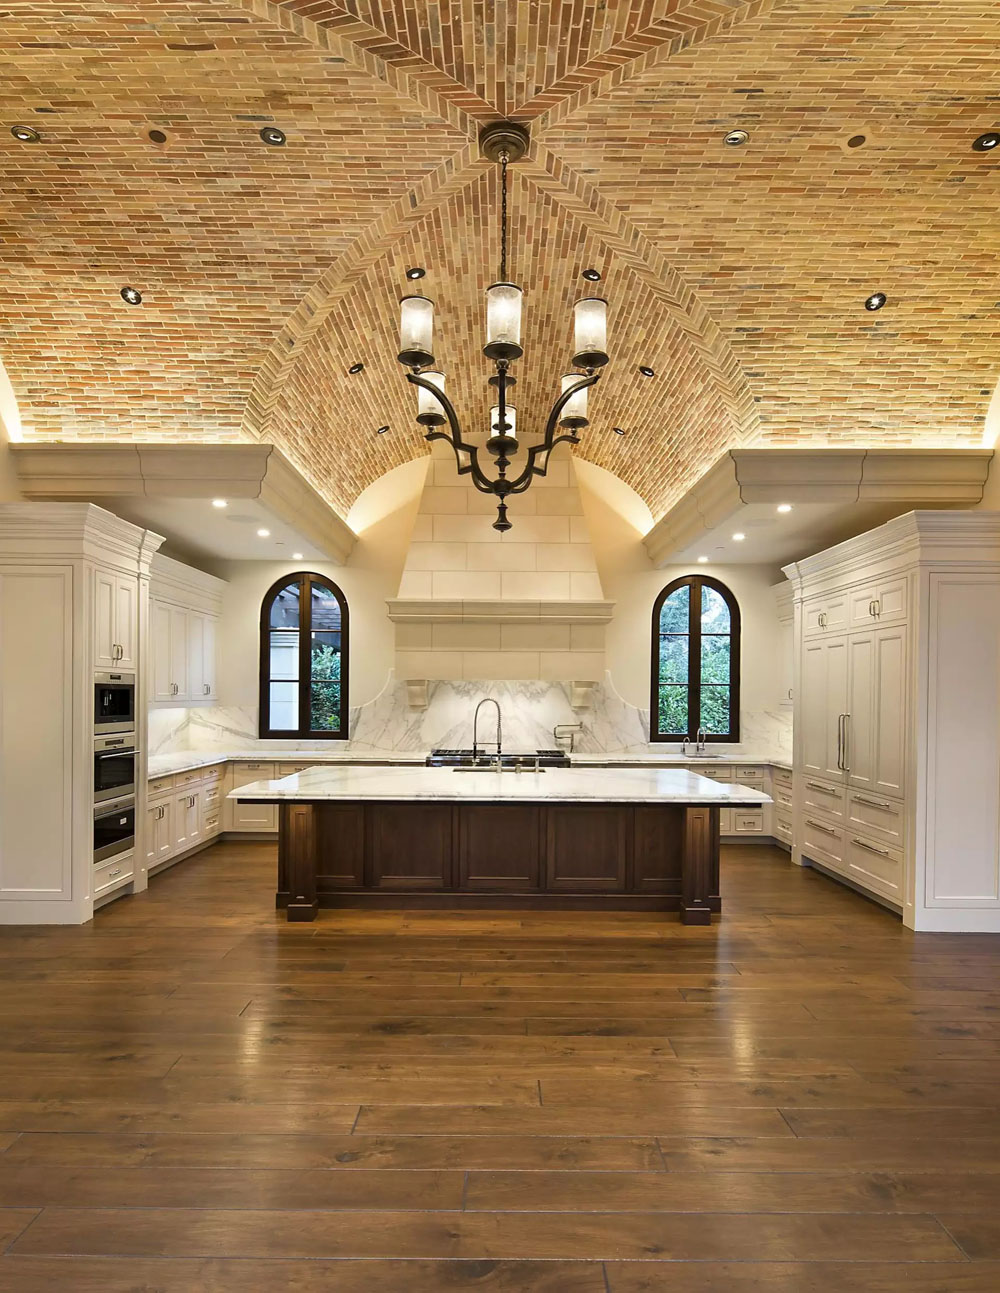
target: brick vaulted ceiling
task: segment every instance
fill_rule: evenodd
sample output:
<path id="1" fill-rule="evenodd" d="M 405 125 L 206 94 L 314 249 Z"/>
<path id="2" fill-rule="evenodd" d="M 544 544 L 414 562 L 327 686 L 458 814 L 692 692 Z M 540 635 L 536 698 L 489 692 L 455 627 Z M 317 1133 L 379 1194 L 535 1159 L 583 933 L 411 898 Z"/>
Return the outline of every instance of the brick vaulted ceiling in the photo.
<path id="1" fill-rule="evenodd" d="M 599 267 L 610 306 L 613 361 L 593 400 L 593 421 L 578 452 L 628 480 L 658 515 L 727 448 L 738 444 L 977 445 L 1000 368 L 1000 152 L 972 152 L 972 139 L 1000 123 L 995 6 L 987 0 L 571 0 L 266 0 L 7 2 L 0 6 L 0 355 L 19 400 L 28 439 L 277 442 L 342 514 L 378 474 L 425 451 L 394 349 L 407 265 L 427 266 L 421 289 L 437 301 L 437 351 L 460 409 L 474 426 L 486 413 L 481 291 L 496 275 L 496 175 L 475 148 L 479 126 L 504 115 L 530 124 L 533 145 L 513 181 L 512 273 L 526 288 L 525 345 L 517 397 L 522 428 L 538 424 L 569 354 L 571 303 L 584 290 L 580 269 Z M 271 122 L 288 134 L 285 148 L 267 147 L 257 132 Z M 18 144 L 8 132 L 18 122 L 41 131 L 39 143 Z M 875 289 L 889 294 L 884 310 L 867 314 L 862 301 Z M 143 290 L 143 305 L 130 308 L 118 294 L 126 282 Z M 722 143 L 733 127 L 751 133 L 740 150 Z"/>

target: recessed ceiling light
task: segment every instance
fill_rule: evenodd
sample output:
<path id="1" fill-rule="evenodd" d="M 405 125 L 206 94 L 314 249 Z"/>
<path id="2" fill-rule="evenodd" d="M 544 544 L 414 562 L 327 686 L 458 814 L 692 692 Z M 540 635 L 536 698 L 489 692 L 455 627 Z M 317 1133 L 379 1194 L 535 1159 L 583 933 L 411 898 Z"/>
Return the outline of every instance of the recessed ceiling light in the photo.
<path id="1" fill-rule="evenodd" d="M 973 150 L 983 152 L 991 151 L 1000 145 L 1000 131 L 991 131 L 981 135 L 973 142 L 972 146 Z"/>
<path id="2" fill-rule="evenodd" d="M 601 273 L 597 270 L 593 268 L 588 268 L 583 271 L 581 276 L 585 279 L 592 282 L 600 281 L 601 277 Z"/>
<path id="3" fill-rule="evenodd" d="M 742 148 L 750 137 L 745 130 L 731 130 L 726 137 L 726 142 L 730 148 Z"/>
<path id="4" fill-rule="evenodd" d="M 779 514 L 786 514 L 792 512 L 792 505 L 787 503 L 780 503 L 776 509 Z"/>
<path id="5" fill-rule="evenodd" d="M 655 371 L 652 367 L 645 365 L 641 365 L 638 367 L 638 371 L 643 377 L 651 378 L 655 375 Z"/>
<path id="6" fill-rule="evenodd" d="M 697 563 L 702 564 L 707 563 L 709 560 L 708 556 L 702 555 L 697 557 Z"/>
<path id="7" fill-rule="evenodd" d="M 887 297 L 885 293 L 881 292 L 875 292 L 864 301 L 864 306 L 867 311 L 873 312 L 881 309 L 887 303 Z"/>
<path id="8" fill-rule="evenodd" d="M 406 269 L 406 278 L 410 280 L 419 280 L 425 276 L 426 270 L 422 267 L 417 266 Z"/>
<path id="9" fill-rule="evenodd" d="M 17 124 L 12 126 L 10 132 L 13 137 L 20 142 L 29 143 L 39 142 L 40 138 L 40 134 L 35 128 L 28 126 Z"/>
<path id="10" fill-rule="evenodd" d="M 131 305 L 137 305 L 141 304 L 143 298 L 140 292 L 132 286 L 123 286 L 120 291 L 121 298 L 127 303 Z"/>
<path id="11" fill-rule="evenodd" d="M 383 425 L 376 429 L 376 435 L 382 435 L 388 432 L 391 428 L 387 425 Z"/>
<path id="12" fill-rule="evenodd" d="M 857 134 L 848 138 L 847 142 L 847 146 L 852 149 L 860 147 L 864 145 L 866 141 L 866 136 L 863 134 Z"/>
<path id="13" fill-rule="evenodd" d="M 259 132 L 261 140 L 271 146 L 283 146 L 286 141 L 286 135 L 282 130 L 275 126 L 265 126 Z"/>
<path id="14" fill-rule="evenodd" d="M 148 137 L 150 141 L 158 145 L 161 145 L 167 142 L 167 135 L 163 130 L 156 128 L 148 130 Z"/>
<path id="15" fill-rule="evenodd" d="M 222 498 L 217 498 L 212 500 L 212 506 L 218 509 L 222 509 L 228 506 L 227 500 Z"/>
<path id="16" fill-rule="evenodd" d="M 291 554 L 293 560 L 302 560 L 304 555 L 302 552 L 295 552 Z"/>
<path id="17" fill-rule="evenodd" d="M 265 538 L 269 537 L 271 533 L 269 529 L 265 528 L 259 528 L 256 533 L 258 537 Z"/>
<path id="18" fill-rule="evenodd" d="M 744 532 L 737 532 L 732 535 L 733 541 L 740 542 L 744 541 L 746 537 Z"/>
<path id="19" fill-rule="evenodd" d="M 351 365 L 348 370 L 349 374 L 354 375 L 364 370 L 364 363 L 359 361 Z"/>
<path id="20" fill-rule="evenodd" d="M 624 436 L 626 433 L 624 429 L 620 427 L 616 426 L 612 428 L 614 433 L 620 436 Z"/>

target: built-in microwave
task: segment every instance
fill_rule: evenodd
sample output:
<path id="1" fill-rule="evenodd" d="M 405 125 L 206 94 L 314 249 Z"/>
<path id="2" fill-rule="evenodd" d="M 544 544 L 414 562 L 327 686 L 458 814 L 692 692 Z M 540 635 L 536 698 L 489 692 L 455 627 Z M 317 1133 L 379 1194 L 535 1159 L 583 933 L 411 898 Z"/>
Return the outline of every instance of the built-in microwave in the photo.
<path id="1" fill-rule="evenodd" d="M 98 804 L 94 808 L 94 863 L 101 862 L 134 848 L 135 832 L 135 807 L 134 796 L 130 795 L 119 799 Z"/>
<path id="2" fill-rule="evenodd" d="M 136 752 L 134 731 L 115 735 L 103 735 L 94 738 L 94 802 L 98 803 L 121 798 L 126 795 L 134 794 L 136 787 Z"/>
<path id="3" fill-rule="evenodd" d="M 94 698 L 94 730 L 98 734 L 129 732 L 135 728 L 135 675 L 131 673 L 107 672 L 96 674 Z"/>

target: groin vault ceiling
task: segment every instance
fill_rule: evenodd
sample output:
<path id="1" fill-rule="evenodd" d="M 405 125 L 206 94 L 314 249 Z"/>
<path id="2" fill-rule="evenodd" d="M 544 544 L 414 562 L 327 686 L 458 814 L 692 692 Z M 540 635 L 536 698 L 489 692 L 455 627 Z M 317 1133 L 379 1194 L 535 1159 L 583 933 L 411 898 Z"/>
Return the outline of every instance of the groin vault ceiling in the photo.
<path id="1" fill-rule="evenodd" d="M 525 289 L 525 358 L 517 366 L 519 427 L 538 425 L 571 354 L 571 303 L 591 290 L 580 271 L 596 267 L 609 305 L 611 364 L 597 389 L 578 453 L 624 478 L 659 517 L 726 449 L 742 445 L 977 446 L 1000 367 L 1000 284 L 997 277 L 999 150 L 975 151 L 972 141 L 1000 124 L 994 6 L 986 0 L 796 0 L 792 3 L 663 0 L 327 1 L 7 3 L 0 24 L 0 356 L 18 397 L 26 440 L 275 442 L 340 513 L 381 473 L 427 451 L 395 353 L 399 297 L 409 291 L 407 267 L 426 268 L 418 287 L 436 302 L 436 352 L 463 418 L 485 426 L 487 365 L 481 356 L 484 287 L 496 278 L 496 170 L 477 154 L 479 126 L 505 116 L 530 125 L 532 150 L 513 170 L 511 274 Z M 281 147 L 263 142 L 265 126 L 285 133 Z M 876 313 L 863 304 L 877 291 L 888 299 Z M 139 289 L 141 305 L 122 300 L 123 285 Z M 13 137 L 15 125 L 38 132 L 35 142 Z M 734 129 L 750 136 L 740 147 L 724 142 Z"/>

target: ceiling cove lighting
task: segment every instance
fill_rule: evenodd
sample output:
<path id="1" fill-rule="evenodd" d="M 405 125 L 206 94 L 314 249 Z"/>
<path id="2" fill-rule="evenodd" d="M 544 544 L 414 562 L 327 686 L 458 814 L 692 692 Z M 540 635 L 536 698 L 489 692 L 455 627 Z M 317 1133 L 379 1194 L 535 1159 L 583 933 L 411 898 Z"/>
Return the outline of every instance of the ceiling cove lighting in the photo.
<path id="1" fill-rule="evenodd" d="M 225 509 L 228 505 L 227 499 L 217 498 L 212 500 L 212 507 L 218 509 Z"/>
<path id="2" fill-rule="evenodd" d="M 34 143 L 39 142 L 41 137 L 39 132 L 35 128 L 19 124 L 15 124 L 10 130 L 11 135 L 18 141 L 24 143 Z"/>
<path id="3" fill-rule="evenodd" d="M 275 126 L 265 126 L 260 130 L 259 135 L 262 141 L 270 146 L 277 147 L 283 146 L 286 142 L 286 134 L 279 128 Z"/>
<path id="4" fill-rule="evenodd" d="M 991 151 L 1000 145 L 1000 131 L 991 131 L 981 135 L 975 139 L 972 145 L 973 150 L 981 152 L 986 152 Z"/>
<path id="5" fill-rule="evenodd" d="M 709 559 L 708 555 L 701 555 L 697 557 L 697 563 L 702 564 L 708 563 Z"/>
<path id="6" fill-rule="evenodd" d="M 129 286 L 123 286 L 120 291 L 121 298 L 128 304 L 136 306 L 141 304 L 143 299 L 141 293 L 133 287 Z"/>
<path id="7" fill-rule="evenodd" d="M 887 301 L 887 297 L 885 293 L 881 292 L 876 292 L 869 296 L 864 303 L 864 307 L 867 311 L 872 312 L 877 311 L 884 307 Z"/>
<path id="8" fill-rule="evenodd" d="M 792 512 L 792 505 L 787 503 L 782 503 L 777 505 L 776 511 L 780 514 L 786 514 Z"/>
<path id="9" fill-rule="evenodd" d="M 545 476 L 552 449 L 561 442 L 579 443 L 578 431 L 589 424 L 587 401 L 589 389 L 600 379 L 600 371 L 607 363 L 607 302 L 598 296 L 579 299 L 574 308 L 575 343 L 569 366 L 584 370 L 563 375 L 540 442 L 528 448 L 525 467 L 516 475 L 507 474 L 519 445 L 515 410 L 507 398 L 515 382 L 509 367 L 524 354 L 521 335 L 522 290 L 508 275 L 508 166 L 524 157 L 530 138 L 524 125 L 499 121 L 483 128 L 479 139 L 482 156 L 500 167 L 499 269 L 496 281 L 486 289 L 486 323 L 483 353 L 496 369 L 488 381 L 492 391 L 489 433 L 483 448 L 495 459 L 495 475 L 480 462 L 480 446 L 465 439 L 457 414 L 445 391 L 445 375 L 436 370 L 433 349 L 433 302 L 422 295 L 405 296 L 401 302 L 399 361 L 408 370 L 407 381 L 417 388 L 417 422 L 427 428 L 426 440 L 445 439 L 454 450 L 458 475 L 470 474 L 475 488 L 498 499 L 495 529 L 503 533 L 513 527 L 507 516 L 507 499 L 525 491 L 536 476 Z"/>

